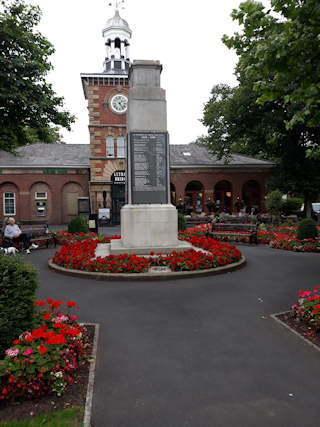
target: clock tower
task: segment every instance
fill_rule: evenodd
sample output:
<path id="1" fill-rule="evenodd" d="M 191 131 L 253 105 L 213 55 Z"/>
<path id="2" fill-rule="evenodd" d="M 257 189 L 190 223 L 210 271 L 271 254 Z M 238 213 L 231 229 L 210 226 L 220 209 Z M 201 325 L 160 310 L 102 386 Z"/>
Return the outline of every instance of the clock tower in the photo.
<path id="1" fill-rule="evenodd" d="M 132 32 L 127 22 L 120 15 L 117 6 L 114 15 L 107 21 L 102 32 L 105 45 L 105 58 L 103 64 L 103 72 L 97 73 L 87 73 L 81 74 L 82 84 L 85 98 L 88 102 L 90 145 L 90 201 L 92 213 L 99 213 L 99 209 L 109 209 L 111 222 L 120 223 L 120 209 L 125 202 L 125 198 L 126 116 L 129 86 L 128 77 L 130 62 L 130 43 Z"/>

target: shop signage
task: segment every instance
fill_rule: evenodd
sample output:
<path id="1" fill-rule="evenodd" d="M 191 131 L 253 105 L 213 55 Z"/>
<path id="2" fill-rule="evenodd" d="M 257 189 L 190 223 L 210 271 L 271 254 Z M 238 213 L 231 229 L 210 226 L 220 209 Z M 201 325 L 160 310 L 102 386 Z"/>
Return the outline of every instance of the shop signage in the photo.
<path id="1" fill-rule="evenodd" d="M 125 171 L 116 171 L 112 174 L 112 178 L 111 179 L 114 184 L 125 184 L 126 180 L 126 176 Z"/>

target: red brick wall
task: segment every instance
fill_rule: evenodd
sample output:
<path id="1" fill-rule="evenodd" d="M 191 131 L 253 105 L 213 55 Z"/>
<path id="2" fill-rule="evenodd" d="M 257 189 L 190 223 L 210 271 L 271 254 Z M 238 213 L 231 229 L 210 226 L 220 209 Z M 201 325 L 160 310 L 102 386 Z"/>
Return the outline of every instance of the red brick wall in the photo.
<path id="1" fill-rule="evenodd" d="M 84 173 L 66 174 L 62 175 L 56 174 L 29 173 L 21 174 L 16 173 L 0 175 L 0 214 L 2 219 L 4 215 L 3 206 L 3 193 L 7 191 L 13 191 L 16 195 L 16 213 L 15 218 L 20 221 L 26 220 L 37 219 L 36 213 L 34 191 L 41 191 L 47 186 L 48 197 L 47 202 L 47 216 L 41 219 L 45 219 L 51 224 L 59 224 L 65 222 L 63 207 L 63 189 L 66 184 L 73 182 L 80 185 L 82 194 L 81 197 L 88 197 L 88 171 Z M 43 183 L 41 185 L 36 183 Z"/>

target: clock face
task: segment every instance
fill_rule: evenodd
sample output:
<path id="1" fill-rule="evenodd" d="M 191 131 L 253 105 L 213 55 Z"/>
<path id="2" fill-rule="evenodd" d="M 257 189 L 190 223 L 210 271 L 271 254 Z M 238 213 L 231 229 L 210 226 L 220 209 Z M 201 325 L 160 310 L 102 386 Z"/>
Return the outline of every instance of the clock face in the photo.
<path id="1" fill-rule="evenodd" d="M 115 94 L 111 99 L 110 103 L 111 109 L 115 112 L 119 114 L 126 112 L 128 103 L 128 100 L 126 96 L 122 94 Z"/>

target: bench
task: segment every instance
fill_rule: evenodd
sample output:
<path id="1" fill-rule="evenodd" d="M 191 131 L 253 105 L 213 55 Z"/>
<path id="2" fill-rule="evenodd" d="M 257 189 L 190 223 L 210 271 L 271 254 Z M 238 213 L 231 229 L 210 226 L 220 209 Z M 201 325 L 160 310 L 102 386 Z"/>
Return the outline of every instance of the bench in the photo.
<path id="1" fill-rule="evenodd" d="M 198 217 L 190 218 L 186 218 L 186 227 L 189 228 L 194 227 L 201 224 L 206 224 L 211 223 L 212 219 L 210 217 L 202 216 L 204 217 L 199 216 Z"/>
<path id="2" fill-rule="evenodd" d="M 46 246 L 44 247 L 48 248 L 51 243 L 56 247 L 57 241 L 55 234 L 50 232 L 49 231 L 47 223 L 38 224 L 28 225 L 27 224 L 21 225 L 18 224 L 22 232 L 28 235 L 32 235 L 31 242 L 32 243 L 36 244 L 40 247 Z M 6 248 L 12 246 L 16 246 L 17 248 L 23 244 L 19 242 L 13 245 L 11 239 L 4 237 L 4 227 L 2 227 L 1 238 L 2 242 L 1 245 Z"/>
<path id="3" fill-rule="evenodd" d="M 215 234 L 226 232 L 225 233 L 232 231 L 236 231 L 240 235 L 247 236 L 249 232 L 249 244 L 255 243 L 256 245 L 258 242 L 257 234 L 258 228 L 257 224 L 249 223 L 229 223 L 231 222 L 223 223 L 225 222 L 216 223 L 212 222 L 211 231 L 210 231 L 210 225 L 206 235 L 210 237 L 214 238 Z"/>

